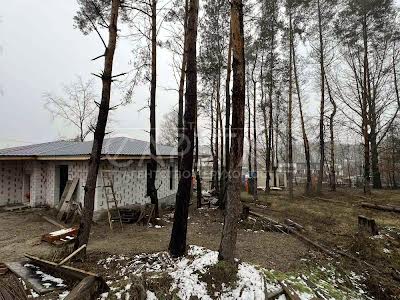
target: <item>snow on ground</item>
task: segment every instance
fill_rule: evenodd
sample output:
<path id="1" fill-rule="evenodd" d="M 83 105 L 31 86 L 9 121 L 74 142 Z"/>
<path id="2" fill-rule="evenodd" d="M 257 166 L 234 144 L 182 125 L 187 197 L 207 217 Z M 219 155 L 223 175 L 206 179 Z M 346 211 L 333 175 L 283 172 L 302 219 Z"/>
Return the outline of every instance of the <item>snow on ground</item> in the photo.
<path id="1" fill-rule="evenodd" d="M 280 289 L 279 281 L 291 286 L 303 300 L 315 299 L 316 295 L 312 290 L 316 288 L 328 297 L 326 299 L 369 299 L 364 292 L 364 287 L 361 283 L 363 278 L 355 274 L 351 274 L 344 279 L 338 275 L 333 266 L 320 267 L 308 274 L 297 275 L 283 274 L 261 268 L 242 262 L 238 264 L 237 281 L 230 285 L 222 284 L 221 290 L 211 295 L 206 282 L 202 281 L 202 277 L 210 268 L 218 262 L 218 252 L 197 246 L 189 246 L 187 257 L 176 259 L 171 258 L 167 252 L 162 252 L 150 254 L 139 254 L 130 258 L 125 256 L 111 256 L 101 260 L 97 263 L 108 270 L 115 268 L 116 272 L 105 279 L 110 287 L 110 292 L 102 295 L 101 299 L 115 298 L 120 299 L 127 299 L 132 284 L 126 284 L 132 275 L 146 278 L 146 280 L 168 277 L 170 282 L 165 293 L 174 294 L 176 298 L 185 300 L 194 298 L 206 300 L 213 299 L 231 300 L 236 299 L 263 300 L 270 293 Z M 147 296 L 150 300 L 157 300 L 157 290 L 146 290 Z M 341 290 L 345 280 L 353 283 L 354 289 Z M 286 296 L 281 296 L 277 299 L 284 300 Z M 308 284 L 314 285 L 312 289 Z"/>

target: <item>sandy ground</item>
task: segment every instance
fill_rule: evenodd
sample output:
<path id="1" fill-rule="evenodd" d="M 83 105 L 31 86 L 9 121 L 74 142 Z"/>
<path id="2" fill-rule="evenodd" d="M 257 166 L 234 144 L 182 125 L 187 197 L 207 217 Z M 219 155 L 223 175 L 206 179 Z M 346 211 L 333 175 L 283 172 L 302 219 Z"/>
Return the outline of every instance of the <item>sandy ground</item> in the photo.
<path id="1" fill-rule="evenodd" d="M 269 195 L 260 194 L 257 206 L 248 194 L 242 192 L 242 200 L 260 213 L 283 223 L 287 217 L 305 226 L 304 234 L 328 248 L 344 250 L 384 270 L 384 274 L 375 277 L 370 284 L 372 291 L 383 285 L 395 288 L 399 285 L 391 278 L 390 269 L 400 270 L 400 236 L 388 239 L 367 240 L 364 244 L 357 236 L 357 216 L 362 215 L 375 219 L 379 227 L 385 230 L 392 228 L 400 233 L 400 214 L 365 209 L 360 206 L 363 201 L 400 206 L 400 191 L 384 191 L 374 192 L 371 198 L 365 198 L 360 190 L 341 189 L 336 192 L 326 192 L 321 197 L 330 201 L 326 201 L 313 197 L 302 197 L 302 189 L 298 188 L 293 201 L 289 200 L 285 191 L 274 192 Z M 252 227 L 240 225 L 237 243 L 237 258 L 266 268 L 284 272 L 297 272 L 304 268 L 304 261 L 323 264 L 328 263 L 329 258 L 321 252 L 317 251 L 291 235 L 278 232 L 262 231 L 257 225 Z M 89 258 L 87 263 L 77 266 L 93 271 L 99 271 L 96 266 L 96 260 L 111 254 L 131 255 L 145 252 L 149 253 L 165 251 L 168 247 L 172 224 L 168 216 L 169 211 L 164 214 L 165 225 L 161 228 L 124 224 L 123 230 L 117 229 L 111 232 L 106 220 L 93 225 L 88 251 Z M 0 262 L 13 261 L 23 258 L 24 252 L 44 258 L 58 260 L 66 255 L 59 250 L 61 249 L 40 241 L 41 235 L 57 230 L 56 226 L 44 220 L 41 215 L 54 216 L 54 211 L 42 209 L 35 209 L 21 212 L 0 212 Z M 205 247 L 214 250 L 218 250 L 221 234 L 223 218 L 220 210 L 206 208 L 198 210 L 191 207 L 188 229 L 188 243 Z M 347 261 L 343 264 L 351 271 L 361 271 L 361 266 Z M 385 253 L 389 250 L 390 254 Z"/>
<path id="2" fill-rule="evenodd" d="M 13 212 L 0 212 L 0 261 L 10 261 L 17 260 L 23 257 L 24 253 L 29 253 L 36 256 L 52 258 L 59 249 L 39 240 L 41 235 L 59 229 L 45 220 L 40 215 L 52 216 L 51 211 L 39 210 L 35 210 L 17 213 Z M 118 228 L 111 231 L 106 222 L 93 225 L 88 251 L 90 253 L 127 254 L 135 254 L 145 252 L 155 252 L 167 250 L 168 246 L 172 224 L 168 221 L 163 228 L 148 227 L 131 224 L 124 224 L 123 230 Z M 255 264 L 284 271 L 291 270 L 300 258 L 307 254 L 307 247 L 302 243 L 290 235 L 275 232 L 247 231 L 242 228 L 238 234 L 238 258 Z M 214 250 L 218 250 L 222 227 L 222 213 L 215 209 L 200 209 L 192 212 L 189 220 L 188 235 L 188 243 L 205 247 Z"/>

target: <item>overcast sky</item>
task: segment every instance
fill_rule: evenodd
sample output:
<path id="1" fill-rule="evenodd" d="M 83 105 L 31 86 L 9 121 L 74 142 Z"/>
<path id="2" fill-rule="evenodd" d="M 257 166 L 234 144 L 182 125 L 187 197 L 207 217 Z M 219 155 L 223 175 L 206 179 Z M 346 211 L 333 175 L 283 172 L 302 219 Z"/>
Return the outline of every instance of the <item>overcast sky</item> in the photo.
<path id="1" fill-rule="evenodd" d="M 77 9 L 76 1 L 66 0 L 15 0 L 3 2 L 0 12 L 0 99 L 1 103 L 0 134 L 0 147 L 50 141 L 61 138 L 68 138 L 74 136 L 73 131 L 61 122 L 54 121 L 49 113 L 44 107 L 43 92 L 51 92 L 62 96 L 62 85 L 75 80 L 77 75 L 81 76 L 85 79 L 93 78 L 92 74 L 101 71 L 103 59 L 93 63 L 90 59 L 102 53 L 102 45 L 98 37 L 94 34 L 85 37 L 79 30 L 74 28 L 73 17 Z M 148 118 L 149 110 L 140 110 L 146 105 L 149 94 L 148 85 L 136 90 L 133 103 L 116 111 L 113 117 L 117 122 L 113 126 L 116 135 L 129 135 L 136 138 L 147 139 Z M 158 73 L 157 110 L 160 121 L 164 113 L 172 109 L 177 104 L 177 96 L 175 92 L 165 90 L 174 87 L 175 83 L 169 61 L 164 58 L 169 56 L 165 50 L 159 50 L 158 57 Z M 118 45 L 115 60 L 116 61 L 114 75 L 129 70 L 130 51 L 129 42 L 121 41 Z M 119 93 L 113 93 L 113 102 L 119 102 Z"/>
<path id="2" fill-rule="evenodd" d="M 92 58 L 102 53 L 102 45 L 95 33 L 85 37 L 79 30 L 74 28 L 73 19 L 78 6 L 74 0 L 14 0 L 12 1 L 3 1 L 0 12 L 0 98 L 1 104 L 0 133 L 0 147 L 43 142 L 64 138 L 71 138 L 75 133 L 62 122 L 53 120 L 50 114 L 44 107 L 43 92 L 49 92 L 62 95 L 61 85 L 74 81 L 78 75 L 85 79 L 92 78 L 91 72 L 100 72 L 103 60 L 92 62 Z M 147 140 L 148 110 L 140 110 L 146 105 L 149 94 L 148 84 L 136 90 L 133 103 L 117 110 L 113 117 L 117 122 L 113 124 L 114 135 L 125 135 Z M 157 112 L 159 125 L 164 114 L 168 112 L 177 105 L 177 93 L 165 89 L 177 88 L 170 64 L 170 55 L 164 50 L 158 49 L 158 73 Z M 116 52 L 114 74 L 129 71 L 130 45 L 126 40 L 120 40 Z M 113 92 L 113 102 L 119 102 L 119 92 Z M 394 1 L 400 4 L 400 0 Z"/>

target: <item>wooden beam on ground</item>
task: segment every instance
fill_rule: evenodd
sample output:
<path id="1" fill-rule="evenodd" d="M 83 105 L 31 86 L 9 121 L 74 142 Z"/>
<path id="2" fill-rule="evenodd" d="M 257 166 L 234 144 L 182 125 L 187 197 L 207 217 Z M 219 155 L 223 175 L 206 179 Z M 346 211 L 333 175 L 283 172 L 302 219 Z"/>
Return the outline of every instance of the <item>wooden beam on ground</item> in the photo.
<path id="1" fill-rule="evenodd" d="M 108 287 L 102 278 L 102 277 L 97 274 L 80 269 L 69 266 L 63 265 L 59 266 L 57 263 L 45 260 L 34 256 L 29 254 L 24 254 L 25 257 L 29 259 L 36 264 L 50 270 L 60 274 L 64 277 L 69 279 L 75 281 L 79 280 L 80 281 L 84 279 L 85 277 L 90 276 L 98 277 L 100 279 L 104 282 L 104 286 L 108 291 Z"/>
<path id="2" fill-rule="evenodd" d="M 278 289 L 270 293 L 266 293 L 268 294 L 266 296 L 268 300 L 277 298 L 279 296 L 285 293 L 283 289 L 284 288 L 278 288 Z"/>
<path id="3" fill-rule="evenodd" d="M 304 230 L 304 227 L 301 225 L 297 223 L 290 219 L 285 219 L 285 223 L 290 226 L 294 227 L 299 230 Z"/>
<path id="4" fill-rule="evenodd" d="M 86 248 L 86 244 L 83 245 L 69 255 L 60 262 L 58 264 L 59 266 L 64 264 L 70 260 L 75 256 L 81 251 Z"/>
<path id="5" fill-rule="evenodd" d="M 330 256 L 334 257 L 338 256 L 333 252 L 329 250 L 317 243 L 311 240 L 298 232 L 292 228 L 260 214 L 252 212 L 249 214 L 257 217 L 262 218 L 274 224 L 274 225 L 282 227 L 286 232 L 293 234 L 300 239 L 310 244 L 316 248 L 324 252 Z"/>
<path id="6" fill-rule="evenodd" d="M 42 216 L 43 219 L 52 224 L 62 229 L 65 229 L 66 227 L 60 223 L 46 216 Z"/>
<path id="7" fill-rule="evenodd" d="M 372 203 L 362 202 L 361 205 L 363 208 L 367 208 L 379 210 L 384 211 L 400 213 L 400 207 L 389 205 L 380 205 Z"/>
<path id="8" fill-rule="evenodd" d="M 299 296 L 291 286 L 283 281 L 279 281 L 279 283 L 282 287 L 282 288 L 285 293 L 285 294 L 289 299 L 290 300 L 301 300 L 300 296 Z"/>
<path id="9" fill-rule="evenodd" d="M 102 292 L 100 292 L 101 288 L 101 284 L 96 277 L 92 276 L 87 276 L 89 277 L 86 277 L 75 286 L 73 290 L 69 293 L 65 299 L 66 300 L 88 300 L 97 299 L 98 297 Z"/>

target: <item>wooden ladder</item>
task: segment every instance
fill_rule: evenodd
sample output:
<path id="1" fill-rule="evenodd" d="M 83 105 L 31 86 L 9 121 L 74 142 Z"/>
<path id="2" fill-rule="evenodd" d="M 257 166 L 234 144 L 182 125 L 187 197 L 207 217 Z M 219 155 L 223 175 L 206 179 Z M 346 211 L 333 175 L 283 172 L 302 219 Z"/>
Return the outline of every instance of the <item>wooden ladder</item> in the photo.
<path id="1" fill-rule="evenodd" d="M 107 208 L 108 214 L 108 219 L 111 231 L 112 229 L 113 231 L 113 226 L 112 224 L 114 220 L 120 221 L 119 222 L 122 230 L 122 220 L 116 197 L 116 195 L 114 189 L 113 180 L 112 176 L 110 172 L 102 172 L 103 184 L 103 189 L 106 199 Z M 113 216 L 110 210 L 110 204 L 112 205 L 113 204 L 116 212 L 116 216 Z"/>

